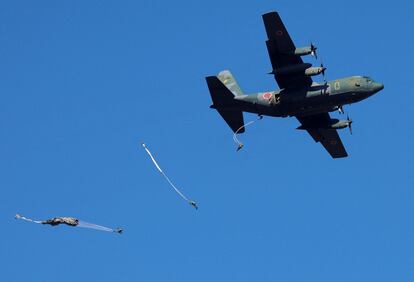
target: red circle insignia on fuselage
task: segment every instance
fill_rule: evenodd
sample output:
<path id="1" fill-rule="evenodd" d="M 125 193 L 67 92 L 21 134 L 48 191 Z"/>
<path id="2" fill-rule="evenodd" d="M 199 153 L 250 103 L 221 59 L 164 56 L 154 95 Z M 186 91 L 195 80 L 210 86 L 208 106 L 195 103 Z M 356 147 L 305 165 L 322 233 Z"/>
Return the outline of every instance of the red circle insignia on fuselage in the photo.
<path id="1" fill-rule="evenodd" d="M 282 36 L 283 35 L 283 31 L 279 30 L 277 31 L 276 32 L 277 37 L 278 36 Z"/>
<path id="2" fill-rule="evenodd" d="M 270 93 L 265 93 L 262 95 L 263 99 L 266 99 L 267 100 L 271 98 L 272 94 Z"/>

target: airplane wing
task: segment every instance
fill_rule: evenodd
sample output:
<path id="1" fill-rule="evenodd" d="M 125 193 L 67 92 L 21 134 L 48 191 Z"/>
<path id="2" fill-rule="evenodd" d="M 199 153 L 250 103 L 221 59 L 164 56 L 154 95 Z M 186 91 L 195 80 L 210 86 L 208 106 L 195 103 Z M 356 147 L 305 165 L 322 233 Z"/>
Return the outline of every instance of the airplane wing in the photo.
<path id="1" fill-rule="evenodd" d="M 268 39 L 266 43 L 273 70 L 275 70 L 286 67 L 290 67 L 296 65 L 303 64 L 301 57 L 293 54 L 296 48 L 287 31 L 280 17 L 276 11 L 262 15 Z M 312 84 L 312 78 L 301 73 L 297 74 L 281 75 L 275 74 L 275 78 L 280 88 L 291 88 L 309 86 Z"/>
<path id="2" fill-rule="evenodd" d="M 316 142 L 320 142 L 333 158 L 340 158 L 347 157 L 348 155 L 336 130 L 332 129 L 322 128 L 329 123 L 330 119 L 329 113 L 323 113 L 321 114 L 313 115 L 304 117 L 298 116 L 296 117 Z"/>

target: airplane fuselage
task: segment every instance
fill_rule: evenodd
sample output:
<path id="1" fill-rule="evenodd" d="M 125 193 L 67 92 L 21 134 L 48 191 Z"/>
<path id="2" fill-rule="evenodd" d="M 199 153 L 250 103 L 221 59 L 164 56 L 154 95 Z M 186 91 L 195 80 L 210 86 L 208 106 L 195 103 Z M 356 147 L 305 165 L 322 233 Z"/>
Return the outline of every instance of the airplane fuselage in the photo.
<path id="1" fill-rule="evenodd" d="M 231 109 L 264 115 L 277 117 L 298 116 L 304 116 L 333 111 L 344 105 L 355 103 L 365 99 L 383 89 L 383 85 L 374 81 L 370 78 L 365 76 L 355 76 L 329 81 L 323 84 L 319 84 L 315 83 L 310 86 L 305 88 L 289 89 L 283 89 L 275 91 L 260 92 L 248 95 L 237 96 L 233 99 L 237 100 L 229 106 L 221 105 L 220 108 L 232 110 Z"/>

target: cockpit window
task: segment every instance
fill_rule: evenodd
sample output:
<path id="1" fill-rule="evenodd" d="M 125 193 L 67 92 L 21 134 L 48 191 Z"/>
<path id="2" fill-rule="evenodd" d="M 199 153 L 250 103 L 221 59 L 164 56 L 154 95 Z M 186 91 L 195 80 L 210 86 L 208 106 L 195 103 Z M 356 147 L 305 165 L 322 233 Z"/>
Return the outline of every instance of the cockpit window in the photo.
<path id="1" fill-rule="evenodd" d="M 361 85 L 359 84 L 361 83 L 357 82 L 356 81 L 355 86 L 359 87 Z"/>

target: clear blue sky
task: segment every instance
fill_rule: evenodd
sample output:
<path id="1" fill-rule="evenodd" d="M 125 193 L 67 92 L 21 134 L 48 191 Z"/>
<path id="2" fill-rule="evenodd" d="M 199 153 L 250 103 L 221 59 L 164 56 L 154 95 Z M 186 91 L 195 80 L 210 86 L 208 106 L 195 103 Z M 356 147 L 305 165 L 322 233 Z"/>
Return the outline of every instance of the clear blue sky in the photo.
<path id="1" fill-rule="evenodd" d="M 414 126 L 412 120 L 413 104 L 413 5 L 411 1 L 350 1 L 331 4 L 321 1 L 151 1 L 1 1 L 0 6 L 0 172 L 0 220 L 1 224 L 0 259 L 2 281 L 414 281 L 414 191 L 413 160 Z M 297 46 L 307 45 L 311 39 L 318 46 L 330 79 L 354 75 L 367 75 L 385 84 L 385 89 L 369 99 L 346 108 L 354 122 L 354 136 L 346 130 L 339 132 L 351 157 L 335 161 L 305 133 L 294 129 L 299 125 L 296 119 L 265 118 L 240 136 L 246 147 L 237 154 L 230 130 L 215 111 L 208 109 L 211 102 L 204 77 L 228 68 L 233 72 L 245 92 L 276 89 L 276 82 L 267 74 L 270 70 L 261 13 L 278 10 Z M 15 212 L 39 219 L 65 215 L 108 226 L 126 228 L 122 236 L 88 229 L 42 226 L 13 220 Z M 183 191 L 200 204 L 197 212 L 180 199 L 157 172 L 142 148 L 137 145 L 144 140 L 158 159 L 164 170 Z M 256 116 L 245 114 L 246 122 Z M 310 62 L 318 64 L 313 58 L 306 58 Z"/>

